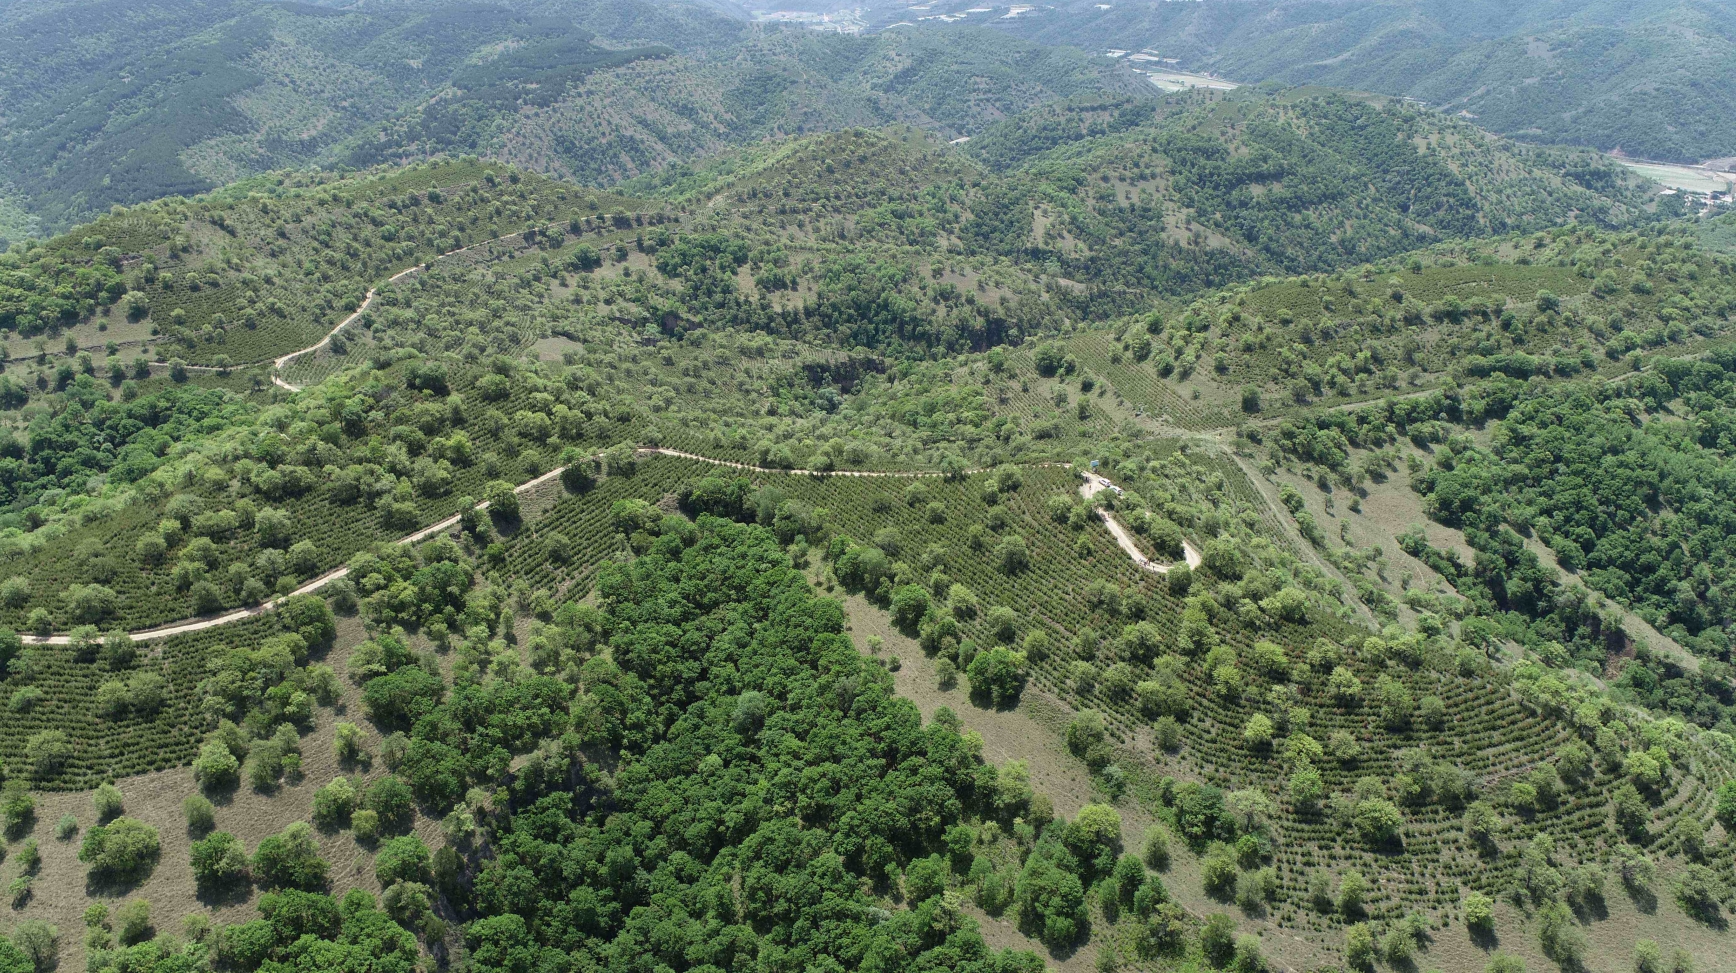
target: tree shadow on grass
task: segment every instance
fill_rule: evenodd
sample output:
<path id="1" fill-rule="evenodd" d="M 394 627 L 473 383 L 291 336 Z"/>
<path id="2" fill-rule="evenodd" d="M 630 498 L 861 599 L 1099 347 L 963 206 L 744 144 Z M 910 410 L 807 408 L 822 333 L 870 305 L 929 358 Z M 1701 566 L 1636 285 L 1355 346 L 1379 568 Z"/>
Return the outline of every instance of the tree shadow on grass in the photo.
<path id="1" fill-rule="evenodd" d="M 87 876 L 85 891 L 86 897 L 123 897 L 135 891 L 151 877 L 158 863 L 158 859 L 154 857 L 136 868 L 126 872 L 106 871 L 93 869 Z"/>
<path id="2" fill-rule="evenodd" d="M 1650 889 L 1642 886 L 1623 884 L 1629 897 L 1639 912 L 1645 915 L 1655 915 L 1658 907 L 1658 900 L 1656 894 Z"/>
<path id="3" fill-rule="evenodd" d="M 225 882 L 201 883 L 196 890 L 196 898 L 203 905 L 210 908 L 216 908 L 246 903 L 253 896 L 254 884 L 251 876 L 242 876 Z"/>

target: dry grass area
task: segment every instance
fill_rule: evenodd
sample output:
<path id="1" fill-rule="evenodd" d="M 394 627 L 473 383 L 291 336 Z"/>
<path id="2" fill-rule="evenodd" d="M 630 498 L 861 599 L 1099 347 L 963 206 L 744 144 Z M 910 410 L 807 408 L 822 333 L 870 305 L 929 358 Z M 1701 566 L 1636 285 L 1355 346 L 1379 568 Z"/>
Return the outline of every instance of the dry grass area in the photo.
<path id="1" fill-rule="evenodd" d="M 153 340 L 153 326 L 148 320 L 130 321 L 121 306 L 117 305 L 57 334 L 28 338 L 12 333 L 0 345 L 6 361 L 19 361 L 33 358 L 37 355 L 36 341 L 41 339 L 53 361 L 63 354 L 67 337 L 73 337 L 80 349 L 91 352 L 101 366 L 107 343 L 113 342 L 119 346 L 123 360 L 129 360 L 140 353 L 143 345 Z"/>

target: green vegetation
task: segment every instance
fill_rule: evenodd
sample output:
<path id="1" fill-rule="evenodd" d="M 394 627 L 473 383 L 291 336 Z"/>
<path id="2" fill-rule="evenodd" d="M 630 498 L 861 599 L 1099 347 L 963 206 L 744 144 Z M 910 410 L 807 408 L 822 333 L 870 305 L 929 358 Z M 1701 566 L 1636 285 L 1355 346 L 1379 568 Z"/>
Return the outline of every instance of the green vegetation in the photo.
<path id="1" fill-rule="evenodd" d="M 1224 8 L 1156 3 L 1098 5 L 1078 0 L 1038 16 L 1025 15 L 1005 23 L 1014 35 L 1096 51 L 1134 46 L 1133 39 L 1153 39 L 1166 56 L 1237 81 L 1336 86 L 1413 97 L 1450 112 L 1468 111 L 1487 129 L 1544 144 L 1579 144 L 1649 158 L 1689 161 L 1728 155 L 1736 148 L 1736 130 L 1721 122 L 1729 115 L 1729 98 L 1709 81 L 1728 74 L 1735 56 L 1729 10 L 1657 0 L 1633 3 L 1573 5 L 1381 0 L 1355 5 L 1293 5 L 1264 0 Z"/>
<path id="2" fill-rule="evenodd" d="M 0 38 L 17 56 L 0 82 L 11 108 L 0 147 L 12 184 L 10 197 L 55 229 L 119 205 L 202 192 L 260 172 L 343 156 L 348 143 L 378 144 L 378 125 L 418 106 L 442 90 L 456 89 L 458 96 L 443 98 L 434 130 L 461 151 L 481 148 L 492 116 L 555 94 L 590 72 L 672 53 L 662 43 L 728 38 L 738 26 L 698 10 L 634 2 L 572 6 L 553 16 L 456 3 L 376 12 L 347 11 L 296 3 L 257 5 L 214 0 L 164 6 L 149 17 L 136 17 L 125 3 L 96 0 L 69 6 L 9 9 L 0 19 Z M 625 44 L 599 46 L 583 21 L 613 31 Z M 124 119 L 110 116 L 115 103 L 132 106 Z"/>
<path id="3" fill-rule="evenodd" d="M 1673 932 L 1713 936 L 1736 882 L 1723 836 L 1736 818 L 1736 730 L 1727 588 L 1730 261 L 1633 195 L 1562 153 L 1523 151 L 1415 109 L 1341 97 L 1255 92 L 1226 99 L 1080 99 L 1006 120 L 959 152 L 911 127 L 774 140 L 636 181 L 617 197 L 461 157 L 396 170 L 263 176 L 200 199 L 155 202 L 5 255 L 14 354 L 0 380 L 0 796 L 9 895 L 18 918 L 76 929 L 81 894 L 104 898 L 65 946 L 95 970 L 405 969 L 442 960 L 480 970 L 638 966 L 1031 970 L 1078 950 L 1104 967 L 1261 969 L 1309 951 L 1398 968 L 1452 962 L 1461 936 L 1570 963 L 1640 910 Z M 28 925 L 1 948 L 48 956 L 60 934 Z M 489 75 L 503 103 L 538 109 L 526 76 Z M 169 895 L 230 911 L 171 930 Z M 571 50 L 560 31 L 498 71 Z M 223 366 L 219 354 L 252 362 L 308 347 L 284 368 Z M 559 102 L 596 80 L 539 74 Z M 201 616 L 211 625 L 160 638 L 139 630 Z M 834 53 L 867 40 L 784 39 Z"/>
<path id="4" fill-rule="evenodd" d="M 297 2 L 262 5 L 213 0 L 175 5 L 141 19 L 111 0 L 88 0 L 66 8 L 9 10 L 0 16 L 0 37 L 17 56 L 0 83 L 10 109 L 0 140 L 11 184 L 0 204 L 0 239 L 18 240 L 41 224 L 59 230 L 117 205 L 202 192 L 267 171 L 315 163 L 366 167 L 477 151 L 591 185 L 607 185 L 679 161 L 775 135 L 909 121 L 961 133 L 1043 101 L 1108 89 L 1141 91 L 1144 81 L 1078 52 L 1043 48 L 984 30 L 967 40 L 944 36 L 820 37 L 804 31 L 756 32 L 732 16 L 700 6 L 631 0 L 509 7 L 446 2 L 380 11 L 344 10 Z M 124 121 L 109 117 L 109 105 L 133 106 Z"/>

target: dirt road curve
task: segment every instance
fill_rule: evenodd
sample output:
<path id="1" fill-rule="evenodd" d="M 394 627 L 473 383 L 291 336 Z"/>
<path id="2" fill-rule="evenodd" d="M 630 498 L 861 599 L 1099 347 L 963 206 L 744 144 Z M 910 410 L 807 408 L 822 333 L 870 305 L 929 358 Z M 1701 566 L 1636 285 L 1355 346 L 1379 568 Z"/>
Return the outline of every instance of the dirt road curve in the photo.
<path id="1" fill-rule="evenodd" d="M 340 567 L 312 579 L 288 595 L 278 597 L 249 608 L 239 609 L 220 615 L 194 619 L 129 632 L 134 641 L 149 641 L 204 630 L 254 617 L 276 609 L 286 598 L 313 593 L 348 575 L 348 567 Z M 795 475 L 906 478 L 932 478 L 944 475 L 931 471 L 820 471 L 771 469 L 669 449 L 645 447 L 638 450 L 640 456 L 660 455 L 688 459 L 746 471 Z M 1103 519 L 1120 546 L 1142 568 L 1165 574 L 1170 567 L 1151 563 L 1141 554 L 1129 534 L 1104 510 Z M 455 527 L 462 515 L 454 515 L 399 539 L 398 544 L 417 543 Z M 567 467 L 559 467 L 514 488 L 516 493 L 526 493 L 559 477 Z M 23 642 L 36 645 L 68 645 L 72 641 L 68 635 L 23 635 Z M 1087 479 L 1080 493 L 1088 497 L 1109 486 L 1108 481 L 1093 475 Z M 1189 566 L 1197 567 L 1199 554 L 1183 542 Z M 486 511 L 488 504 L 485 500 L 474 509 Z M 1042 467 L 1070 464 L 1033 464 Z"/>
<path id="2" fill-rule="evenodd" d="M 275 373 L 295 359 L 329 345 L 333 337 L 360 318 L 376 300 L 378 287 L 368 290 L 363 300 L 351 314 L 335 326 L 319 341 L 307 347 L 283 355 L 271 361 L 274 373 L 271 377 L 273 384 L 292 392 L 299 392 L 303 388 L 288 382 Z M 426 270 L 438 261 L 473 250 L 521 237 L 524 231 L 483 241 L 437 255 L 429 261 L 402 270 L 387 279 L 386 284 L 397 283 L 410 276 Z M 186 365 L 186 369 L 204 372 L 215 372 L 225 370 L 212 366 Z M 247 362 L 226 367 L 230 369 L 243 368 L 265 364 L 265 362 Z M 565 223 L 555 223 L 537 229 L 540 232 Z M 160 361 L 153 364 L 165 366 L 169 363 Z"/>
<path id="3" fill-rule="evenodd" d="M 1100 508 L 1098 512 L 1108 529 L 1119 545 L 1137 565 L 1147 570 L 1166 575 L 1173 565 L 1154 563 L 1145 557 L 1133 540 L 1129 532 L 1116 520 L 1108 509 Z M 1081 496 L 1089 498 L 1106 489 L 1115 489 L 1107 479 L 1093 474 L 1087 474 L 1080 489 Z M 1201 554 L 1184 538 L 1183 543 L 1184 559 L 1190 569 L 1198 569 L 1202 562 Z"/>

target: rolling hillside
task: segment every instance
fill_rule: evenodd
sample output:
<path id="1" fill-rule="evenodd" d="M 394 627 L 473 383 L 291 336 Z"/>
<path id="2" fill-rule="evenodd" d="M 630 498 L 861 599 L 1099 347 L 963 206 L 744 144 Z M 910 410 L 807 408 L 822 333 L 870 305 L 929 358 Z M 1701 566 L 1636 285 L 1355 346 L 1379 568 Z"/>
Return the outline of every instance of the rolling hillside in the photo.
<path id="1" fill-rule="evenodd" d="M 57 230 L 119 204 L 197 193 L 268 170 L 310 164 L 363 166 L 417 160 L 445 153 L 478 153 L 602 186 L 683 159 L 771 136 L 904 121 L 949 133 L 968 132 L 1039 102 L 1105 90 L 1139 91 L 1139 78 L 1077 52 L 1047 50 L 1000 35 L 850 38 L 755 27 L 716 9 L 673 2 L 370 5 L 364 9 L 244 0 L 164 0 L 151 4 L 43 1 L 0 8 L 0 42 L 17 55 L 0 68 L 0 94 L 9 103 L 0 134 L 10 184 L 0 185 L 0 234 L 10 239 L 41 225 Z"/>
<path id="2" fill-rule="evenodd" d="M 1087 0 L 1071 0 L 996 24 L 1023 37 L 1095 51 L 1153 49 L 1191 69 L 1205 69 L 1237 81 L 1330 85 L 1417 98 L 1448 112 L 1467 111 L 1490 131 L 1545 144 L 1574 144 L 1667 160 L 1694 161 L 1736 154 L 1731 95 L 1717 80 L 1729 76 L 1736 61 L 1736 8 L 1720 0 L 1656 0 L 1597 3 L 1389 0 L 1350 3 L 1303 0 L 1241 2 L 1093 4 Z"/>
<path id="3" fill-rule="evenodd" d="M 1721 589 L 1617 588 L 1600 559 L 1674 528 L 1645 514 L 1624 533 L 1576 516 L 1573 493 L 1512 489 L 1512 504 L 1477 506 L 1479 477 L 1533 482 L 1519 439 L 1579 396 L 1599 396 L 1598 434 L 1617 436 L 1626 405 L 1552 347 L 1600 336 L 1602 359 L 1638 372 L 1649 431 L 1629 461 L 1672 471 L 1664 496 L 1715 519 L 1722 445 L 1696 445 L 1671 431 L 1670 407 L 1713 434 L 1723 421 L 1724 362 L 1667 363 L 1725 336 L 1727 258 L 1700 254 L 1683 233 L 1572 228 L 1441 244 L 1369 270 L 1252 282 L 1098 328 L 1065 328 L 1026 259 L 948 252 L 969 225 L 981 164 L 907 129 L 793 140 L 662 179 L 660 204 L 636 203 L 465 162 L 283 184 L 190 205 L 268 240 L 357 231 L 377 207 L 436 249 L 529 222 L 532 198 L 595 214 L 430 261 L 419 249 L 354 267 L 380 276 L 412 261 L 341 342 L 285 369 L 306 391 L 157 366 L 118 379 L 58 349 L 7 370 L 16 388 L 0 622 L 59 643 L 3 634 L 11 939 L 29 947 L 54 923 L 63 956 L 156 971 L 224 956 L 293 957 L 294 908 L 338 917 L 308 933 L 327 956 L 463 956 L 479 970 L 513 970 L 519 952 L 642 956 L 643 872 L 728 927 L 736 950 L 855 958 L 861 948 L 963 951 L 980 970 L 1034 970 L 1048 963 L 1483 969 L 1498 952 L 1546 968 L 1626 969 L 1639 938 L 1714 963 L 1730 906 L 1728 710 L 1696 704 L 1729 689 Z M 1429 339 L 1416 367 L 1457 383 L 1349 413 L 1332 397 L 1179 432 L 1162 404 L 1191 402 L 1189 372 L 1150 353 L 1226 362 L 1220 383 L 1251 382 L 1269 362 L 1260 335 L 1294 333 L 1300 368 L 1333 366 L 1354 327 L 1384 356 L 1387 327 Z M 1682 637 L 1693 660 L 1635 646 L 1618 612 L 1574 599 L 1578 581 L 1502 545 L 1520 521 L 1560 552 L 1585 529 L 1586 584 Z M 825 882 L 858 937 L 788 937 L 820 904 L 718 894 L 791 882 Z M 258 604 L 315 580 L 268 611 L 158 640 L 104 633 Z M 41 274 L 103 235 L 184 212 L 159 203 L 42 246 Z M 1023 331 L 951 337 L 898 323 L 968 324 L 987 303 L 1025 307 Z M 137 902 L 206 920 L 173 940 L 138 931 Z M 1513 345 L 1455 350 L 1472 315 L 1494 316 Z M 1376 519 L 1411 492 L 1424 530 Z M 554 856 L 575 864 L 550 886 L 525 863 Z M 1082 497 L 1078 471 L 1089 464 L 1118 488 Z M 1641 340 L 1631 361 L 1608 329 L 1615 313 Z M 1379 562 L 1383 542 L 1408 558 L 1403 582 Z M 1555 463 L 1593 458 L 1551 440 Z M 568 919 L 571 900 L 604 908 Z"/>

